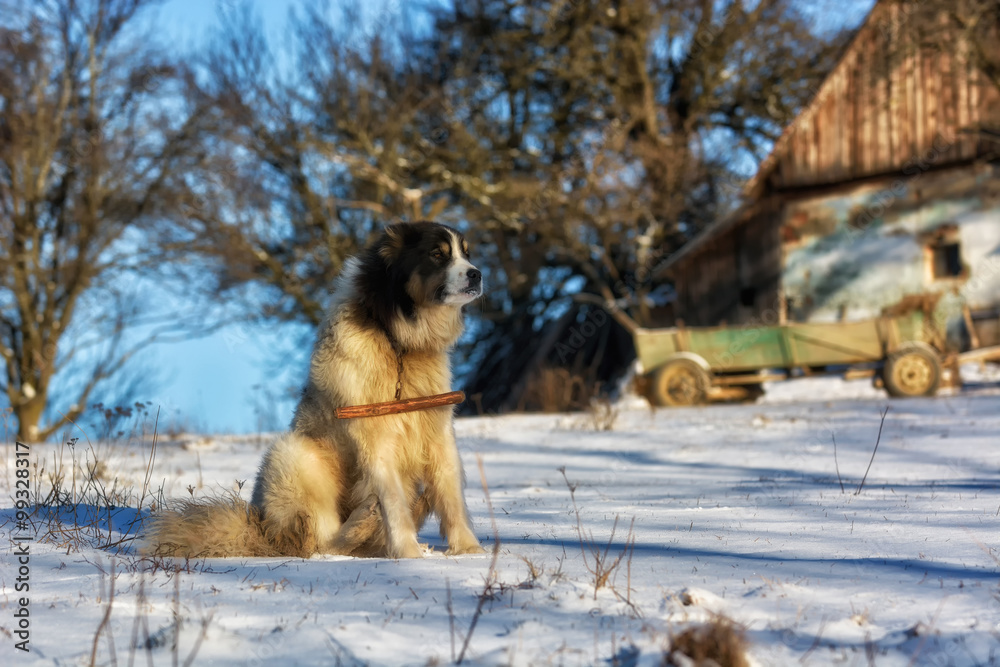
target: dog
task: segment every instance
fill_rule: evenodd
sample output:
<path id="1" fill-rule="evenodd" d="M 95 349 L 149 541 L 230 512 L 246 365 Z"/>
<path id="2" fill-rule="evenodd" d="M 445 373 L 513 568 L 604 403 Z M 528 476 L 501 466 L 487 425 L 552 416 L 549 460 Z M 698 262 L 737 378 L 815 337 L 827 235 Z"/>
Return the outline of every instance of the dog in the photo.
<path id="1" fill-rule="evenodd" d="M 435 222 L 392 224 L 360 255 L 347 261 L 337 281 L 332 305 L 318 333 L 311 355 L 308 379 L 288 433 L 277 440 L 262 459 L 249 505 L 236 496 L 183 501 L 172 509 L 155 514 L 144 551 L 158 555 L 192 557 L 258 556 L 308 556 L 317 553 L 399 558 L 422 557 L 416 534 L 429 514 L 437 514 L 450 555 L 483 552 L 471 528 L 463 493 L 464 475 L 455 440 L 451 407 L 372 417 L 337 419 L 335 408 L 432 395 L 451 390 L 449 351 L 463 331 L 463 307 L 483 294 L 482 273 L 470 262 L 468 242 L 458 230 Z"/>

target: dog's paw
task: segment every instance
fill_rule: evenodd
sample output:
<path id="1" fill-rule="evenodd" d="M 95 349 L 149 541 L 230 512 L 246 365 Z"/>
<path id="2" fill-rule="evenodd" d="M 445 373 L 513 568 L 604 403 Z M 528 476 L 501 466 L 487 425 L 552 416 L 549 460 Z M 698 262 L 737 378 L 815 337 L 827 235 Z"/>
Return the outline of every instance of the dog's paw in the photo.
<path id="1" fill-rule="evenodd" d="M 392 556 L 395 558 L 422 558 L 424 555 L 424 551 L 418 543 L 414 539 L 396 547 L 393 551 Z"/>
<path id="2" fill-rule="evenodd" d="M 484 554 L 485 550 L 477 541 L 475 541 L 452 545 L 450 545 L 445 555 Z"/>

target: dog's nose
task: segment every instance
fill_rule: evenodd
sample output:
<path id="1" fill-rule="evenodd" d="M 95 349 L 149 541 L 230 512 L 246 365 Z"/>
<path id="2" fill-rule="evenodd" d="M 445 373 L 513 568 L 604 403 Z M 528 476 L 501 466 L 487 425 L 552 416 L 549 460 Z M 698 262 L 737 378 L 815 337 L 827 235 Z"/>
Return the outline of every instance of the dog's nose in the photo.
<path id="1" fill-rule="evenodd" d="M 482 277 L 481 271 L 477 269 L 473 268 L 467 271 L 467 276 L 470 286 L 474 286 L 480 284 Z"/>

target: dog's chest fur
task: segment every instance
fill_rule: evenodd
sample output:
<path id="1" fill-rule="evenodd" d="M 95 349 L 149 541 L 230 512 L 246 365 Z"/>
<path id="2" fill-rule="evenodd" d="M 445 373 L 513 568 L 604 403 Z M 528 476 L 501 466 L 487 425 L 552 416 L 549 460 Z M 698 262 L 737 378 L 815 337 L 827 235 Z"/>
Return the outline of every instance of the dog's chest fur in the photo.
<path id="1" fill-rule="evenodd" d="M 322 440 L 337 432 L 350 436 L 351 420 L 338 420 L 333 412 L 336 407 L 394 401 L 398 379 L 402 382 L 401 398 L 416 398 L 450 391 L 451 378 L 448 350 L 461 331 L 461 320 L 449 317 L 445 321 L 441 316 L 450 314 L 453 309 L 424 313 L 425 317 L 403 322 L 394 333 L 411 346 L 402 356 L 402 374 L 399 373 L 399 359 L 385 332 L 372 327 L 348 305 L 332 316 L 318 338 L 312 357 L 309 379 L 293 421 L 292 428 Z M 408 440 L 426 432 L 450 428 L 451 409 L 441 409 L 372 418 L 389 431 L 406 431 Z"/>

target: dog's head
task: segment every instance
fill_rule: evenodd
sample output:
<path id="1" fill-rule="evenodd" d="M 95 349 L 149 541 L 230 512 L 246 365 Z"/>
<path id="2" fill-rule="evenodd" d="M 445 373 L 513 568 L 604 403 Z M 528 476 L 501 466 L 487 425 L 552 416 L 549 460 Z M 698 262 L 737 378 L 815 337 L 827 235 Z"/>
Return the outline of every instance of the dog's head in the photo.
<path id="1" fill-rule="evenodd" d="M 463 235 L 455 229 L 434 222 L 396 223 L 387 228 L 376 244 L 378 254 L 385 262 L 390 273 L 397 282 L 404 283 L 407 295 L 418 306 L 436 303 L 457 306 L 462 306 L 482 295 L 482 273 L 469 262 L 469 246 Z"/>
<path id="2" fill-rule="evenodd" d="M 387 228 L 365 254 L 358 278 L 357 288 L 373 315 L 385 325 L 399 312 L 412 319 L 420 308 L 437 305 L 460 307 L 480 297 L 483 291 L 482 273 L 469 261 L 469 246 L 463 235 L 453 228 L 435 222 L 396 223 Z"/>

